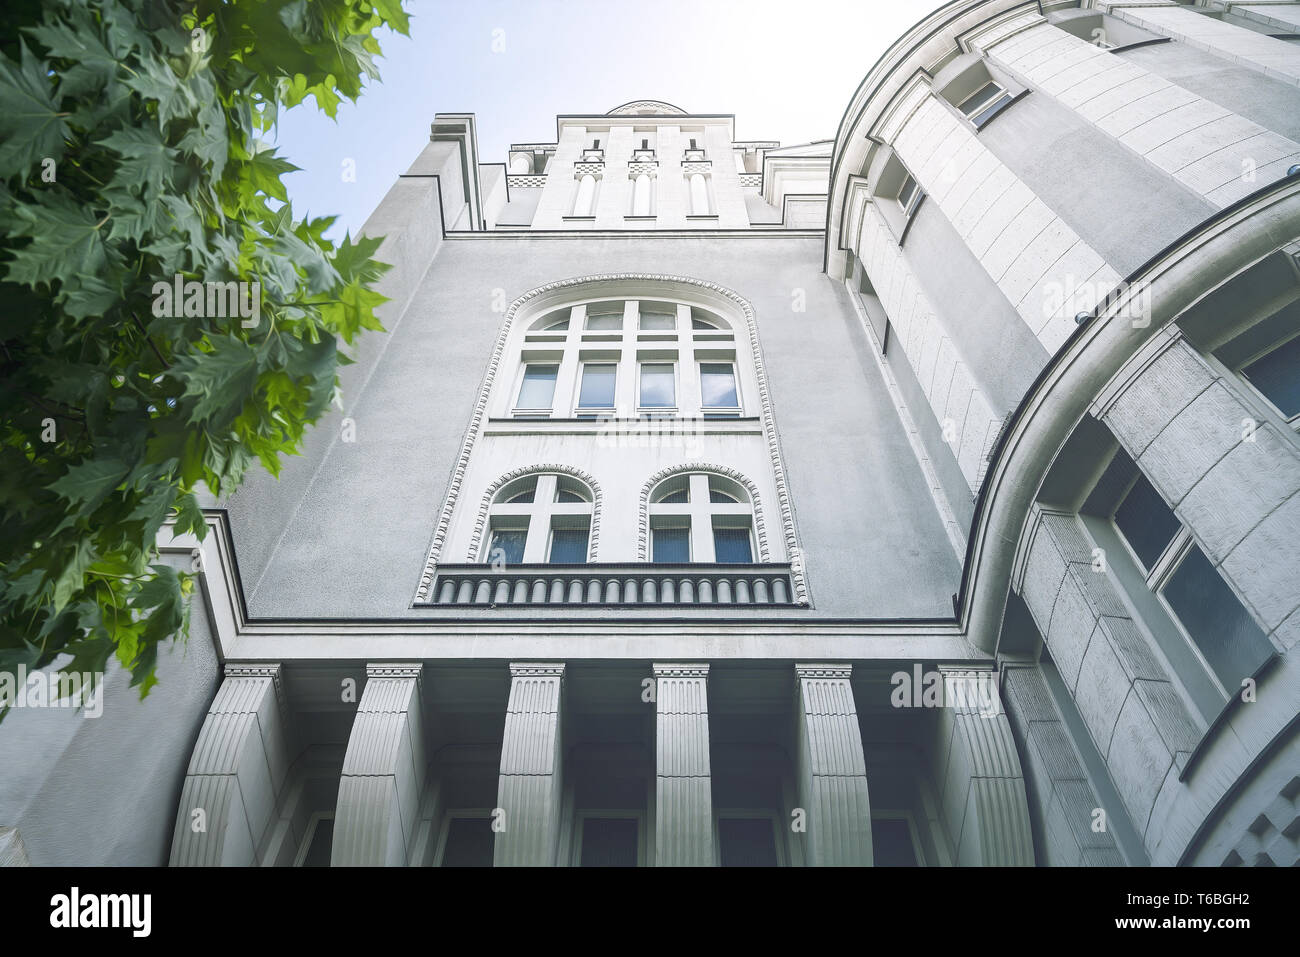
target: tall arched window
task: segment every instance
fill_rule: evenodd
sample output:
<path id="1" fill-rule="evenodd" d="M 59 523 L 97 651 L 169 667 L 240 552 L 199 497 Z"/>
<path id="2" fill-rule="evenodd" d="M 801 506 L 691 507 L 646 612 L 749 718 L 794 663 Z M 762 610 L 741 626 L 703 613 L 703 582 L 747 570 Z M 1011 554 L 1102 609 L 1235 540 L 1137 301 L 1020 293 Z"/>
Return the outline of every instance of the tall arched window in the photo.
<path id="1" fill-rule="evenodd" d="M 651 177 L 646 173 L 641 173 L 636 176 L 634 183 L 632 215 L 637 216 L 652 216 L 652 190 Z"/>
<path id="2" fill-rule="evenodd" d="M 506 482 L 493 496 L 488 510 L 486 544 L 480 559 L 488 564 L 505 565 L 549 563 L 583 563 L 588 561 L 594 498 L 592 490 L 586 483 L 570 475 L 538 471 Z"/>
<path id="3" fill-rule="evenodd" d="M 738 350 L 737 331 L 724 317 L 705 309 L 661 298 L 594 300 L 547 312 L 530 322 L 519 344 L 519 361 L 505 414 L 517 419 L 694 418 L 734 418 L 753 413 L 757 390 L 747 349 Z"/>
<path id="4" fill-rule="evenodd" d="M 573 216 L 590 216 L 594 214 L 596 187 L 596 177 L 588 172 L 580 177 L 577 195 L 573 211 Z"/>
<path id="5" fill-rule="evenodd" d="M 707 215 L 711 213 L 708 186 L 705 176 L 701 173 L 694 173 L 690 176 L 689 183 L 692 215 Z"/>
<path id="6" fill-rule="evenodd" d="M 689 472 L 673 475 L 659 482 L 650 492 L 648 510 L 650 539 L 648 556 L 654 563 L 707 563 L 748 564 L 755 561 L 754 506 L 751 492 L 737 480 L 705 472 Z"/>

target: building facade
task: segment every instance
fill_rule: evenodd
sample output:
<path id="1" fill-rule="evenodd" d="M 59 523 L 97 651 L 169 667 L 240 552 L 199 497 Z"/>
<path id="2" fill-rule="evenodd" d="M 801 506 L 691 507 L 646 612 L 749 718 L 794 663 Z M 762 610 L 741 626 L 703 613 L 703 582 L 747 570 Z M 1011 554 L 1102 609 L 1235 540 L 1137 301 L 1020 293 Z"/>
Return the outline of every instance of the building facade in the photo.
<path id="1" fill-rule="evenodd" d="M 1300 3 L 954 0 L 899 37 L 854 91 L 833 140 L 796 146 L 735 139 L 733 118 L 646 100 L 558 120 L 554 141 L 513 143 L 504 163 L 480 163 L 473 115 L 438 115 L 427 146 L 366 223 L 385 237 L 385 334 L 366 337 L 341 377 L 343 401 L 277 480 L 259 473 L 211 509 L 204 542 L 163 534 L 163 555 L 202 572 L 189 641 L 162 656 L 159 686 L 140 704 L 123 673 L 108 678 L 102 718 L 49 709 L 11 712 L 0 732 L 0 832 L 9 858 L 41 864 L 306 865 L 1293 865 L 1300 823 Z"/>

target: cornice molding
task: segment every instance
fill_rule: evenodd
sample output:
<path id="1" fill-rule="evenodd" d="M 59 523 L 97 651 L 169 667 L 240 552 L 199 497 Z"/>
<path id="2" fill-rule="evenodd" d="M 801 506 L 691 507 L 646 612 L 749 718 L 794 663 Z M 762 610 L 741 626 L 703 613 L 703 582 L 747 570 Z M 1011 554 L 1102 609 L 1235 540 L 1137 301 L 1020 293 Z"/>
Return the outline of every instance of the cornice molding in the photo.
<path id="1" fill-rule="evenodd" d="M 763 426 L 768 445 L 786 549 L 790 564 L 796 604 L 809 605 L 810 601 L 788 488 L 754 310 L 749 301 L 727 287 L 691 277 L 651 273 L 610 273 L 575 277 L 538 286 L 519 297 L 509 306 L 493 349 L 464 438 L 451 475 L 445 501 L 430 545 L 414 599 L 415 604 L 429 601 L 438 562 L 449 532 L 451 520 L 463 486 L 474 444 L 486 421 L 488 401 L 505 353 L 516 317 L 534 300 L 558 292 L 603 283 L 668 283 L 706 291 L 726 300 L 744 316 L 760 398 Z M 756 527 L 759 520 L 755 498 Z"/>
<path id="2" fill-rule="evenodd" d="M 839 679 L 848 680 L 852 676 L 852 664 L 812 664 L 796 663 L 794 667 L 798 678 L 803 679 Z"/>
<path id="3" fill-rule="evenodd" d="M 593 497 L 587 558 L 588 562 L 595 561 L 599 539 L 599 528 L 602 494 L 599 484 L 589 473 L 578 468 L 559 464 L 545 464 L 519 468 L 503 475 L 488 486 L 485 492 L 471 537 L 467 562 L 472 563 L 477 561 L 493 498 L 502 487 L 522 477 L 532 474 L 558 473 L 575 478 L 587 485 L 591 490 Z"/>
<path id="4" fill-rule="evenodd" d="M 698 678 L 707 679 L 709 672 L 709 663 L 676 664 L 652 663 L 652 672 L 656 678 Z"/>
<path id="5" fill-rule="evenodd" d="M 554 677 L 563 680 L 566 666 L 564 662 L 522 662 L 518 663 L 512 662 L 509 667 L 512 678 L 523 677 Z"/>

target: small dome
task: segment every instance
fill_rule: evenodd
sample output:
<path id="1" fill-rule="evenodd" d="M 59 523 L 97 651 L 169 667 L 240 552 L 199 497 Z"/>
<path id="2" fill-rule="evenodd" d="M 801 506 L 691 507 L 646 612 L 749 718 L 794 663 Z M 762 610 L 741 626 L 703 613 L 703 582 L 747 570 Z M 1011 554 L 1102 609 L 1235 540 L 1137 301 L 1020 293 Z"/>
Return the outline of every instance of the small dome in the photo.
<path id="1" fill-rule="evenodd" d="M 639 100 L 626 103 L 609 111 L 606 115 L 686 115 L 686 111 L 678 107 L 663 101 L 653 100 Z"/>

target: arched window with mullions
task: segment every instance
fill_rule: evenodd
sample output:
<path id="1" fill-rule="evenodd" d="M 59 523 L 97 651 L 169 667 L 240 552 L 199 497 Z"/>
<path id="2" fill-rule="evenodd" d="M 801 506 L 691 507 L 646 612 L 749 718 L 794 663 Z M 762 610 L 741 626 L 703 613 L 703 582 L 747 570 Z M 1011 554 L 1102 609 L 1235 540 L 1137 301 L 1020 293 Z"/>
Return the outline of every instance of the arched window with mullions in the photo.
<path id="1" fill-rule="evenodd" d="M 479 559 L 488 564 L 509 566 L 523 564 L 575 564 L 589 562 L 593 546 L 593 525 L 596 497 L 590 484 L 574 476 L 556 472 L 536 471 L 506 481 L 491 495 L 486 515 L 485 545 Z"/>
<path id="2" fill-rule="evenodd" d="M 665 477 L 651 488 L 647 501 L 649 542 L 647 558 L 656 563 L 699 563 L 744 564 L 755 563 L 759 550 L 755 527 L 756 494 L 748 482 L 705 471 L 684 471 Z"/>

